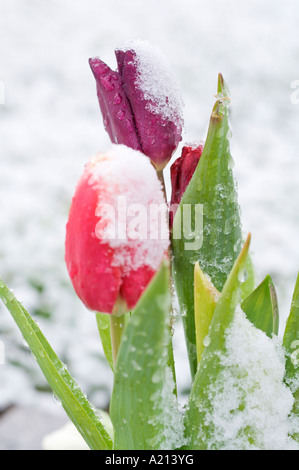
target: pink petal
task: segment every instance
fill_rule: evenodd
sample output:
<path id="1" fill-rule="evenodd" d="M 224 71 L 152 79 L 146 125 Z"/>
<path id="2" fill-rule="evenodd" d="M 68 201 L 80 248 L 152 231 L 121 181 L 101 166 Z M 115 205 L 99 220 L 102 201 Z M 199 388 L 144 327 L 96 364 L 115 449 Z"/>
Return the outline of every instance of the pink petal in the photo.
<path id="1" fill-rule="evenodd" d="M 129 309 L 133 309 L 153 276 L 156 272 L 147 266 L 143 266 L 137 270 L 131 272 L 124 277 L 121 288 L 121 295 L 125 300 L 127 304 Z"/>
<path id="2" fill-rule="evenodd" d="M 67 267 L 72 283 L 77 294 L 84 304 L 91 310 L 106 313 L 112 313 L 115 304 L 117 299 L 121 283 L 121 270 L 117 267 L 111 266 L 113 252 L 109 246 L 100 242 L 95 235 L 95 227 L 99 220 L 95 215 L 96 208 L 98 203 L 98 194 L 88 182 L 86 174 L 84 174 L 79 183 L 72 201 L 69 217 L 66 230 L 65 259 Z"/>

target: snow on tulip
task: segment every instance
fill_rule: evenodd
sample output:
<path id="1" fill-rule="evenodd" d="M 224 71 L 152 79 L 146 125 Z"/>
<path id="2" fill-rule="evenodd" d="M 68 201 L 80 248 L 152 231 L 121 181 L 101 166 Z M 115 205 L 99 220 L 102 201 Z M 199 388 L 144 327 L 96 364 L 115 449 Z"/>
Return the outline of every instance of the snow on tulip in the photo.
<path id="1" fill-rule="evenodd" d="M 142 152 L 150 158 L 158 171 L 162 170 L 168 162 L 180 142 L 183 124 L 182 109 L 182 101 L 177 84 L 168 61 L 160 49 L 151 45 L 146 41 L 135 40 L 129 42 L 123 47 L 115 51 L 118 67 L 118 71 L 112 71 L 100 58 L 91 58 L 89 62 L 96 81 L 98 98 L 106 130 L 112 142 L 126 145 Z"/>
<path id="2" fill-rule="evenodd" d="M 167 207 L 161 184 L 151 163 L 144 155 L 123 145 L 113 145 L 109 152 L 97 154 L 86 166 L 78 184 L 71 206 L 66 231 L 65 258 L 68 271 L 74 287 L 79 297 L 89 309 L 100 312 L 122 314 L 134 307 L 145 288 L 160 265 L 169 244 L 169 235 L 167 223 Z"/>

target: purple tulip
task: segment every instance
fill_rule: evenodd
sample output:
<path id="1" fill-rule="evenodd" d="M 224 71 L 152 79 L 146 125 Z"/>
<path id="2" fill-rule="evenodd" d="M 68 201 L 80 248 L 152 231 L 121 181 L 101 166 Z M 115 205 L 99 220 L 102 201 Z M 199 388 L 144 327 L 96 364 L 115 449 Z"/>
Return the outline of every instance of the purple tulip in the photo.
<path id="1" fill-rule="evenodd" d="M 182 101 L 166 57 L 156 48 L 143 41 L 134 41 L 124 48 L 115 50 L 118 71 L 113 71 L 103 62 L 98 58 L 91 58 L 89 62 L 97 83 L 97 93 L 105 128 L 112 142 L 126 145 L 134 149 L 141 151 L 150 158 L 158 171 L 162 170 L 168 162 L 180 142 L 183 124 L 182 111 Z"/>

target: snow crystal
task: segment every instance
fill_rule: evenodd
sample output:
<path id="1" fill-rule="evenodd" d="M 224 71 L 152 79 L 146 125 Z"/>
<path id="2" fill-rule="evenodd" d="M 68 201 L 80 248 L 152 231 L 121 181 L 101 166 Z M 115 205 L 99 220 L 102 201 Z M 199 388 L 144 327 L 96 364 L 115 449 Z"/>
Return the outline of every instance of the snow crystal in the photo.
<path id="1" fill-rule="evenodd" d="M 277 337 L 271 339 L 260 330 L 255 328 L 239 308 L 226 337 L 226 352 L 221 358 L 221 363 L 224 367 L 217 380 L 209 387 L 208 394 L 212 411 L 205 415 L 205 424 L 211 426 L 214 430 L 208 444 L 210 448 L 235 449 L 250 449 L 281 450 L 299 449 L 298 444 L 289 437 L 292 431 L 298 424 L 290 417 L 294 399 L 290 390 L 283 382 L 285 370 L 285 361 L 282 347 Z"/>
<path id="2" fill-rule="evenodd" d="M 158 372 L 157 374 L 152 377 L 154 383 L 162 382 L 162 389 L 154 393 L 150 399 L 153 400 L 154 408 L 159 410 L 159 414 L 155 418 L 151 420 L 150 424 L 163 426 L 163 436 L 161 433 L 157 433 L 155 437 L 148 442 L 149 446 L 155 448 L 162 450 L 173 450 L 179 448 L 185 444 L 184 431 L 184 417 L 173 391 L 175 387 L 172 370 L 167 366 L 162 374 Z"/>
<path id="3" fill-rule="evenodd" d="M 168 58 L 164 55 L 158 47 L 154 46 L 147 41 L 143 41 L 139 40 L 130 40 L 126 42 L 124 46 L 120 48 L 122 51 L 133 50 L 136 52 L 137 69 L 137 85 L 143 91 L 145 99 L 149 101 L 149 108 L 152 112 L 160 114 L 166 119 L 173 121 L 183 121 L 182 114 L 183 102 L 178 85 L 173 74 Z"/>
<path id="4" fill-rule="evenodd" d="M 139 152 L 122 145 L 113 145 L 111 150 L 103 154 L 99 153 L 90 163 L 86 170 L 90 173 L 89 183 L 95 186 L 99 194 L 98 204 L 96 214 L 99 218 L 99 222 L 96 227 L 95 234 L 102 241 L 106 241 L 114 250 L 113 266 L 123 266 L 126 271 L 134 270 L 144 265 L 157 270 L 169 245 L 169 232 L 167 220 L 167 206 L 160 182 L 157 177 L 156 172 L 149 159 Z"/>

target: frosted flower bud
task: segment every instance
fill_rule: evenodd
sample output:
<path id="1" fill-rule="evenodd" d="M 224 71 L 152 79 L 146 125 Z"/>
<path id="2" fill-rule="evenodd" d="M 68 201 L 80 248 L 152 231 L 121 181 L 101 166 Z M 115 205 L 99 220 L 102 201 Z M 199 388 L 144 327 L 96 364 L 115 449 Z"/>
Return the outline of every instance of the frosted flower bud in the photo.
<path id="1" fill-rule="evenodd" d="M 157 170 L 162 170 L 170 159 L 180 142 L 183 125 L 182 108 L 182 100 L 170 66 L 167 59 L 158 48 L 151 46 L 147 41 L 129 41 L 124 47 L 115 51 L 118 66 L 118 70 L 114 72 L 98 58 L 92 58 L 89 62 L 97 83 L 97 93 L 105 127 L 113 143 L 121 143 L 141 151 L 151 159 Z"/>
<path id="2" fill-rule="evenodd" d="M 90 160 L 86 166 L 77 186 L 72 202 L 66 229 L 65 258 L 68 272 L 77 295 L 90 310 L 106 313 L 122 314 L 134 307 L 153 276 L 159 268 L 162 260 L 168 249 L 169 243 L 169 233 L 167 219 L 167 206 L 161 185 L 156 173 L 148 158 L 141 153 L 123 145 L 114 145 L 107 153 L 100 153 Z"/>
<path id="3" fill-rule="evenodd" d="M 189 145 L 183 147 L 181 157 L 177 158 L 171 166 L 170 171 L 172 191 L 171 198 L 170 225 L 171 227 L 172 225 L 176 207 L 178 206 L 185 191 L 190 181 L 197 166 L 203 150 L 203 144 L 197 144 L 195 145 Z"/>

